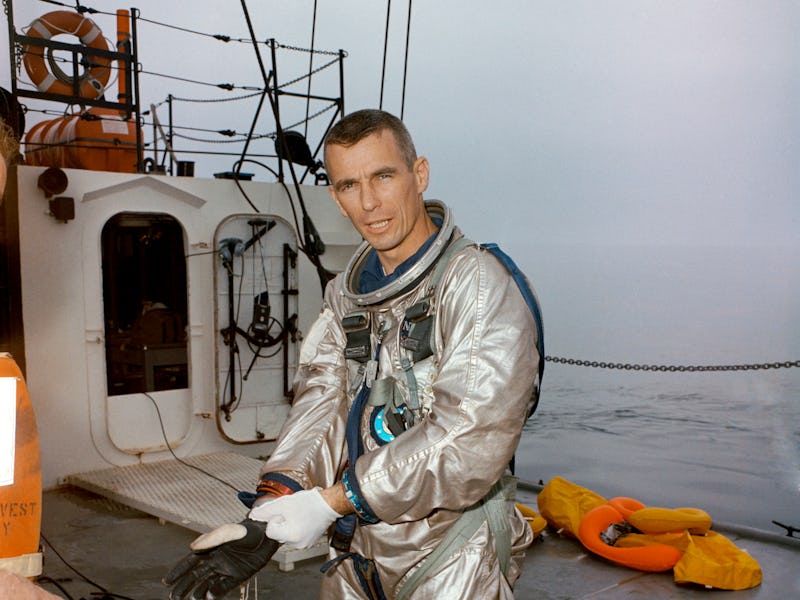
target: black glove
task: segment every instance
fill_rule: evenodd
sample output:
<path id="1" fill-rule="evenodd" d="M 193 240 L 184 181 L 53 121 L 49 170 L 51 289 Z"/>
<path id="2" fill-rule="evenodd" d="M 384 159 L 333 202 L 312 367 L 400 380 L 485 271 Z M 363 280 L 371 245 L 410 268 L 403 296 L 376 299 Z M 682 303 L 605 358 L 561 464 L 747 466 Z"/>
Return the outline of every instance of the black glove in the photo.
<path id="1" fill-rule="evenodd" d="M 173 600 L 211 600 L 221 598 L 227 593 L 248 580 L 267 564 L 269 560 L 279 547 L 280 543 L 267 537 L 265 532 L 267 523 L 246 519 L 237 524 L 227 524 L 200 536 L 189 545 L 193 553 L 185 557 L 168 572 L 162 581 L 167 585 L 172 587 L 169 598 Z"/>

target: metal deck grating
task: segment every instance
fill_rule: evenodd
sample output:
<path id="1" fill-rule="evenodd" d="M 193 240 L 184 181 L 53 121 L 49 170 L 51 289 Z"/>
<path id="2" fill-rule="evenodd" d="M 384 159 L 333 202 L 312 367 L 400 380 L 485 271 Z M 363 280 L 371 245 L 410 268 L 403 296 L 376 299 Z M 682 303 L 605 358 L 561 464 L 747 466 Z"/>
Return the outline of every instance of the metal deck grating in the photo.
<path id="1" fill-rule="evenodd" d="M 157 462 L 110 468 L 71 475 L 65 479 L 68 483 L 199 533 L 205 533 L 225 523 L 238 522 L 246 516 L 248 510 L 237 498 L 233 489 L 195 469 L 172 459 Z M 240 490 L 254 490 L 263 461 L 229 452 L 222 452 L 180 459 L 223 480 Z M 282 546 L 272 558 L 284 572 L 292 570 L 296 561 L 325 555 L 328 551 L 327 539 L 323 537 L 309 549 L 295 550 Z"/>
<path id="2" fill-rule="evenodd" d="M 247 510 L 237 498 L 234 490 L 222 483 L 173 459 L 157 462 L 110 468 L 71 475 L 65 479 L 69 483 L 199 533 L 207 532 L 224 523 L 237 522 L 246 516 Z M 180 459 L 219 478 L 240 490 L 254 490 L 262 464 L 260 460 L 228 452 L 222 452 Z"/>

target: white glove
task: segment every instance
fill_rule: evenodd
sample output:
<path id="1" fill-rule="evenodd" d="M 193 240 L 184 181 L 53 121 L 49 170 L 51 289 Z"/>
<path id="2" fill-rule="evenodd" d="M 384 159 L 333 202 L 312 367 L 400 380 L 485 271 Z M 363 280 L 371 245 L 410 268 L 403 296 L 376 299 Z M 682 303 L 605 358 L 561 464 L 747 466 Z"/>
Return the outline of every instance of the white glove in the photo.
<path id="1" fill-rule="evenodd" d="M 331 508 L 320 493 L 321 488 L 317 487 L 310 490 L 305 490 L 277 498 L 252 509 L 249 514 L 250 519 L 268 522 L 266 533 L 268 537 L 283 543 L 292 548 L 303 549 L 312 547 L 338 517 L 342 516 Z"/>

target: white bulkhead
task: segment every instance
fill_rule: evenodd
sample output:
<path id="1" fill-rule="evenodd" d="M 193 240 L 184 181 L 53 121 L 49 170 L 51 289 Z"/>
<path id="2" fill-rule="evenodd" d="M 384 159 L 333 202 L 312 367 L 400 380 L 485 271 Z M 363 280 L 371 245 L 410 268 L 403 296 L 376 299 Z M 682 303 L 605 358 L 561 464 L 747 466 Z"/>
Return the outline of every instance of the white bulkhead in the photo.
<path id="1" fill-rule="evenodd" d="M 169 458 L 162 427 L 171 448 L 181 457 L 228 449 L 254 456 L 265 456 L 289 409 L 293 371 L 302 336 L 319 313 L 322 286 L 316 269 L 299 250 L 287 188 L 276 183 L 240 182 L 259 212 L 252 208 L 232 180 L 124 174 L 65 169 L 69 184 L 62 195 L 74 199 L 74 219 L 59 222 L 49 211 L 48 199 L 36 183 L 44 168 L 20 166 L 17 172 L 21 279 L 26 377 L 39 428 L 44 487 L 53 487 L 71 473 Z M 326 187 L 302 186 L 306 206 L 327 249 L 321 260 L 327 271 L 341 271 L 360 238 L 329 197 Z M 220 250 L 231 250 L 228 263 Z"/>

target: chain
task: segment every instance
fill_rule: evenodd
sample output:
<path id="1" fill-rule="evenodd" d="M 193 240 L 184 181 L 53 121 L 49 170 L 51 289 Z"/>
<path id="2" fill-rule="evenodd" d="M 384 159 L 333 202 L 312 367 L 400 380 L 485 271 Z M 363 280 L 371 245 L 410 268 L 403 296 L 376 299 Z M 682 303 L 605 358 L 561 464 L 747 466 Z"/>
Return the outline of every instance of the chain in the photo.
<path id="1" fill-rule="evenodd" d="M 196 103 L 214 103 L 236 101 L 257 96 L 263 94 L 263 89 L 249 94 L 228 98 L 206 99 L 198 99 L 177 97 L 173 96 L 172 100 L 175 101 L 191 102 Z"/>
<path id="2" fill-rule="evenodd" d="M 20 42 L 14 42 L 15 62 L 15 66 L 17 74 L 21 74 L 22 57 L 24 52 L 24 48 Z"/>
<path id="3" fill-rule="evenodd" d="M 283 127 L 283 131 L 287 131 L 304 123 L 312 120 L 318 117 L 328 111 L 336 107 L 338 105 L 334 102 L 328 106 L 312 114 L 306 120 L 305 118 L 290 125 Z M 273 137 L 273 138 L 277 136 L 277 132 L 268 135 L 268 137 Z"/>
<path id="4" fill-rule="evenodd" d="M 604 362 L 549 356 L 544 358 L 548 362 L 586 367 L 635 371 L 682 372 L 709 372 L 732 371 L 746 371 L 776 369 L 796 367 L 800 368 L 800 360 L 780 362 L 749 364 L 727 365 L 651 365 Z"/>
<path id="5" fill-rule="evenodd" d="M 219 144 L 224 144 L 244 142 L 245 138 L 222 140 L 215 140 L 199 138 L 177 133 L 173 133 L 174 137 L 197 142 Z M 338 105 L 334 103 L 310 115 L 308 119 L 304 119 L 283 128 L 287 131 L 306 122 L 314 119 Z M 251 140 L 264 139 L 266 138 L 274 140 L 277 136 L 277 131 L 265 134 L 259 134 L 252 136 Z M 230 133 L 225 133 L 222 135 L 233 135 L 244 136 L 244 134 L 234 132 Z"/>
<path id="6" fill-rule="evenodd" d="M 280 85 L 279 89 L 285 88 L 293 84 L 308 78 L 317 73 L 337 63 L 338 61 L 338 57 L 321 66 L 313 70 L 308 73 L 291 80 Z"/>
<path id="7" fill-rule="evenodd" d="M 173 97 L 173 100 L 178 101 L 201 103 L 212 103 L 236 101 L 253 97 L 262 94 L 264 90 L 259 90 L 253 93 L 230 98 L 206 99 L 197 99 L 177 97 Z M 337 58 L 326 63 L 303 75 L 277 86 L 282 89 L 304 80 L 321 71 L 335 64 L 338 60 Z"/>
<path id="8" fill-rule="evenodd" d="M 313 50 L 296 46 L 287 45 L 281 44 L 277 44 L 277 47 L 283 49 L 300 52 L 312 53 L 317 54 L 324 55 L 339 56 L 339 51 L 316 50 L 318 49 Z M 344 53 L 345 58 L 348 53 Z"/>
<path id="9" fill-rule="evenodd" d="M 246 141 L 245 138 L 221 140 L 216 138 L 216 140 L 200 138 L 178 133 L 173 133 L 174 137 L 190 141 L 215 144 L 221 144 L 240 143 Z M 274 134 L 259 134 L 252 136 L 251 140 L 254 140 L 266 138 L 274 138 Z M 234 135 L 244 136 L 246 134 L 241 134 L 234 132 Z"/>

